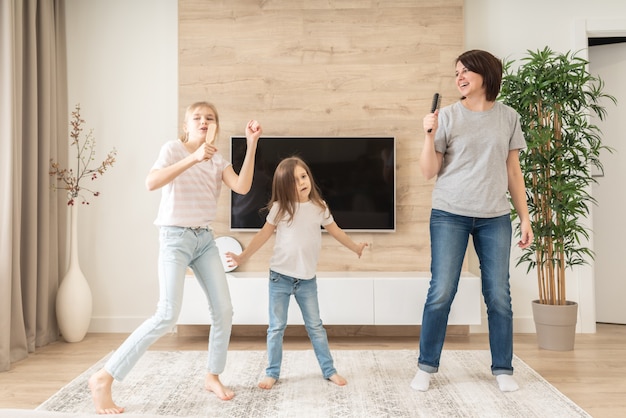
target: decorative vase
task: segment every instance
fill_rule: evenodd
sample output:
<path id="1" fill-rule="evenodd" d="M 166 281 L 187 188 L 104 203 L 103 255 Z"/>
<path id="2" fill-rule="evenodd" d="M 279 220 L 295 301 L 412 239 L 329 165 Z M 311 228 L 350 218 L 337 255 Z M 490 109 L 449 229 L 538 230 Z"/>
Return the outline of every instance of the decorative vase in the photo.
<path id="1" fill-rule="evenodd" d="M 575 336 L 578 311 L 578 303 L 567 300 L 565 305 L 554 305 L 542 304 L 537 300 L 533 300 L 532 305 L 533 315 L 535 324 L 538 343 L 539 348 L 557 351 L 570 351 L 574 349 Z"/>
<path id="2" fill-rule="evenodd" d="M 62 337 L 68 342 L 78 342 L 82 340 L 86 334 L 90 323 L 92 311 L 92 296 L 89 285 L 79 266 L 77 234 L 77 220 L 78 210 L 76 206 L 72 204 L 71 209 L 70 250 L 69 267 L 58 289 L 56 301 L 56 311 L 58 324 Z"/>

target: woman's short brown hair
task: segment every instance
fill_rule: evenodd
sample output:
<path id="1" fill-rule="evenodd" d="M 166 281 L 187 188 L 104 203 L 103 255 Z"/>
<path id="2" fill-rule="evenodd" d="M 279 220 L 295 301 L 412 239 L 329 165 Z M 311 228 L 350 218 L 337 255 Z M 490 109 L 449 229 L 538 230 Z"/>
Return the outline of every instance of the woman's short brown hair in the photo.
<path id="1" fill-rule="evenodd" d="M 468 70 L 481 75 L 483 78 L 483 83 L 486 93 L 486 99 L 489 101 L 495 101 L 500 91 L 502 81 L 503 67 L 502 61 L 487 51 L 479 50 L 469 50 L 458 56 L 454 64 L 461 62 Z"/>

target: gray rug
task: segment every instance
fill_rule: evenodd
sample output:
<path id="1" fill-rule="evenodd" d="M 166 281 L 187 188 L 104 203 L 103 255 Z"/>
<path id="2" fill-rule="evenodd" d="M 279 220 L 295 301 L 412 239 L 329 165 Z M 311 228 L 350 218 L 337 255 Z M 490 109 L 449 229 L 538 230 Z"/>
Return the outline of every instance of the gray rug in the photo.
<path id="1" fill-rule="evenodd" d="M 587 413 L 566 397 L 518 358 L 514 358 L 515 377 L 521 388 L 516 392 L 502 394 L 490 372 L 490 356 L 488 351 L 458 351 L 444 350 L 440 370 L 431 380 L 431 389 L 424 393 L 413 390 L 408 386 L 416 371 L 416 350 L 333 351 L 336 369 L 349 380 L 347 386 L 339 387 L 323 379 L 312 350 L 284 352 L 281 380 L 270 390 L 262 390 L 256 386 L 266 367 L 265 351 L 230 351 L 227 368 L 220 378 L 235 391 L 236 397 L 230 401 L 222 401 L 202 388 L 205 372 L 206 352 L 190 351 L 167 352 L 148 351 L 123 383 L 113 383 L 114 400 L 130 414 L 144 414 L 148 416 L 212 417 L 480 417 L 590 417 Z M 37 408 L 41 411 L 54 411 L 70 413 L 94 413 L 86 381 L 91 374 L 102 366 L 103 359 Z"/>

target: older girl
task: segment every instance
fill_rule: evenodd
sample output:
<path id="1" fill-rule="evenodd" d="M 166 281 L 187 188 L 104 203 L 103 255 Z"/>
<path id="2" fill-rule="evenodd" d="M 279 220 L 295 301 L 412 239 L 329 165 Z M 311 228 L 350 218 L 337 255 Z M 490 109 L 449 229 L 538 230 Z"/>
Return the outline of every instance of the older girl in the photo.
<path id="1" fill-rule="evenodd" d="M 257 143 L 262 132 L 259 122 L 250 119 L 246 127 L 247 150 L 244 162 L 239 174 L 235 173 L 230 163 L 224 159 L 207 135 L 211 124 L 215 124 L 215 132 L 219 131 L 219 118 L 215 106 L 206 102 L 197 102 L 188 107 L 185 114 L 182 137 L 163 144 L 158 158 L 147 176 L 146 183 L 148 190 L 162 189 L 161 201 L 155 224 L 159 229 L 160 248 L 158 266 L 160 297 L 155 314 L 136 329 L 113 354 L 102 369 L 90 377 L 89 382 L 96 411 L 103 414 L 121 414 L 125 409 L 113 403 L 111 387 L 114 380 L 123 380 L 150 345 L 167 332 L 175 325 L 181 308 L 184 281 L 187 268 L 191 267 L 207 298 L 212 324 L 209 337 L 207 368 L 205 388 L 224 400 L 232 399 L 235 393 L 220 382 L 219 375 L 224 370 L 231 331 L 233 310 L 225 274 L 210 225 L 216 214 L 218 197 L 223 183 L 237 193 L 246 194 L 251 187 Z"/>

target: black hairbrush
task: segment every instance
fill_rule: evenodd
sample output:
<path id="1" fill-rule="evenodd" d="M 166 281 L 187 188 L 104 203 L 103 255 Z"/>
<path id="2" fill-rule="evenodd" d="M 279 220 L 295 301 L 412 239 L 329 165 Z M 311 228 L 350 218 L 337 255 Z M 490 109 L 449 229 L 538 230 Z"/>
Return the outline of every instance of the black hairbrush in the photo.
<path id="1" fill-rule="evenodd" d="M 431 106 L 431 113 L 433 113 L 438 109 L 439 109 L 441 102 L 441 96 L 439 93 L 435 93 L 433 96 L 433 98 Z M 428 133 L 432 132 L 432 128 L 427 130 Z"/>

